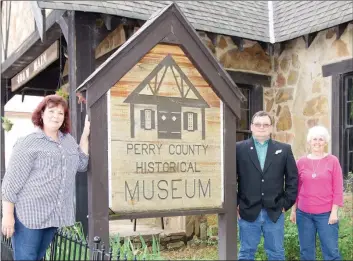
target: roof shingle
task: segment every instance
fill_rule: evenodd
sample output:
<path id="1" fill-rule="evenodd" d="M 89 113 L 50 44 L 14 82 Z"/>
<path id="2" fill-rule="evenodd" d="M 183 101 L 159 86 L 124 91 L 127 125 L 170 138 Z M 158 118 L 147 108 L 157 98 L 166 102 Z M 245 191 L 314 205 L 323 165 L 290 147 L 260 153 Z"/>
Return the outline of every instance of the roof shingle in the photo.
<path id="1" fill-rule="evenodd" d="M 236 36 L 259 41 L 270 42 L 268 1 L 176 1 L 184 14 L 196 30 L 201 30 L 225 35 Z M 279 42 L 292 39 L 306 34 L 321 30 L 346 22 L 353 21 L 353 1 L 273 1 L 273 12 L 274 34 L 275 42 Z M 50 1 L 38 1 L 40 8 L 71 10 L 90 12 L 104 13 L 137 19 L 146 20 L 156 11 L 170 4 L 173 1 Z"/>

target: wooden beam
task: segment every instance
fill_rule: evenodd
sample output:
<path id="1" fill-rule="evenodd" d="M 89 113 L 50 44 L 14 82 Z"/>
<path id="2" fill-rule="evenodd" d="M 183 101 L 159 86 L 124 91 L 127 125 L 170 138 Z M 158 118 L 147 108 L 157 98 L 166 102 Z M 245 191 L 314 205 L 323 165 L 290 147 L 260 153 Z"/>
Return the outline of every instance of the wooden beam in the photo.
<path id="1" fill-rule="evenodd" d="M 269 75 L 264 75 L 251 73 L 228 70 L 227 71 L 227 72 L 235 83 L 238 84 L 258 85 L 260 85 L 266 87 L 270 87 L 271 85 L 271 76 Z"/>
<path id="2" fill-rule="evenodd" d="M 72 126 L 72 134 L 78 143 L 79 142 L 83 129 L 86 112 L 86 106 L 78 103 L 76 96 L 76 89 L 95 69 L 95 52 L 93 46 L 96 40 L 96 26 L 95 28 L 96 15 L 91 13 L 77 13 L 74 11 L 68 11 L 68 46 L 69 68 L 69 91 L 70 97 L 69 101 L 71 122 Z M 76 220 L 81 222 L 83 226 L 85 235 L 87 235 L 89 227 L 88 212 L 88 182 L 86 173 L 81 173 L 76 176 Z M 93 232 L 89 234 L 91 243 L 94 236 Z"/>
<path id="3" fill-rule="evenodd" d="M 112 18 L 114 16 L 107 14 L 101 14 L 101 16 L 107 29 L 107 30 L 111 31 L 112 27 L 112 22 L 111 24 Z"/>
<path id="4" fill-rule="evenodd" d="M 303 36 L 305 42 L 306 48 L 309 48 L 311 44 L 314 40 L 318 32 L 314 32 L 314 33 L 307 34 Z"/>
<path id="5" fill-rule="evenodd" d="M 286 42 L 279 42 L 278 44 L 277 42 L 279 49 L 279 56 L 281 56 L 281 55 L 285 49 Z"/>
<path id="6" fill-rule="evenodd" d="M 95 51 L 95 58 L 98 59 L 102 56 L 103 56 L 112 51 L 115 50 L 123 44 L 126 40 L 126 35 L 124 27 L 122 24 L 118 24 L 115 29 L 111 32 L 107 31 L 108 33 L 104 39 L 96 46 Z"/>
<path id="7" fill-rule="evenodd" d="M 207 37 L 210 39 L 214 47 L 218 46 L 217 45 L 217 34 L 209 32 L 206 32 Z"/>
<path id="8" fill-rule="evenodd" d="M 244 42 L 243 38 L 232 36 L 231 37 L 231 38 L 235 45 L 236 44 L 241 52 L 242 51 L 244 50 Z"/>
<path id="9" fill-rule="evenodd" d="M 344 24 L 340 24 L 334 27 L 334 30 L 336 34 L 336 40 L 340 39 L 340 38 L 344 32 L 348 25 L 348 23 L 342 23 Z"/>
<path id="10" fill-rule="evenodd" d="M 0 128 L 0 164 L 1 180 L 1 184 L 5 173 L 5 139 L 4 130 L 1 125 Z M 0 92 L 0 116 L 3 117 L 4 115 L 4 108 L 6 101 L 6 95 L 7 85 L 4 85 L 3 87 L 3 83 L 6 83 L 2 80 L 1 79 Z M 2 124 L 2 119 L 1 122 Z M 1 58 L 1 54 L 0 56 Z"/>
<path id="11" fill-rule="evenodd" d="M 341 106 L 341 102 L 342 96 L 343 91 L 341 87 L 342 81 L 342 77 L 340 74 L 332 75 L 332 93 L 331 97 L 332 104 L 331 115 L 335 115 L 332 118 L 331 132 L 332 140 L 331 144 L 332 154 L 336 156 L 340 160 L 341 166 L 344 166 L 343 154 L 343 146 L 339 146 L 342 144 L 342 139 L 344 135 L 344 130 L 341 125 L 344 121 L 343 116 L 343 106 Z"/>
<path id="12" fill-rule="evenodd" d="M 87 176 L 88 176 L 88 204 L 89 226 L 89 242 L 93 244 L 93 237 L 98 236 L 101 238 L 105 245 L 109 246 L 109 207 L 108 160 L 108 136 L 107 129 L 108 131 L 107 104 L 107 95 L 103 95 L 90 109 L 91 113 L 91 126 L 95 126 L 91 129 L 90 138 L 90 158 Z"/>
<path id="13" fill-rule="evenodd" d="M 130 24 L 126 25 L 123 26 L 125 33 L 125 38 L 128 39 L 134 34 L 134 26 Z"/>
<path id="14" fill-rule="evenodd" d="M 272 43 L 262 42 L 260 41 L 258 42 L 266 54 L 272 56 L 274 51 L 274 45 Z"/>
<path id="15" fill-rule="evenodd" d="M 66 41 L 67 43 L 68 41 L 68 21 L 67 14 L 63 14 L 57 22 L 59 25 L 61 29 L 63 34 Z"/>
<path id="16" fill-rule="evenodd" d="M 2 46 L 4 55 L 1 60 L 2 61 L 7 59 L 8 53 L 9 38 L 11 19 L 11 8 L 12 2 L 10 1 L 6 3 L 6 11 L 4 17 L 1 18 L 5 20 L 3 24 L 6 30 L 5 34 L 2 30 L 4 29 L 2 28 L 0 29 L 1 31 L 1 36 L 5 35 L 6 36 L 2 38 L 5 39 L 5 42 L 2 42 Z M 2 5 L 3 1 L 1 1 L 0 14 L 4 15 L 4 11 L 1 9 L 3 8 Z M 1 57 L 1 53 L 0 55 Z"/>
<path id="17" fill-rule="evenodd" d="M 170 33 L 169 35 L 164 38 L 163 38 L 162 42 L 164 43 L 175 44 L 180 44 L 180 41 L 179 40 L 174 34 Z"/>
<path id="18" fill-rule="evenodd" d="M 109 219 L 110 220 L 126 220 L 130 219 L 151 218 L 164 217 L 185 216 L 199 215 L 214 214 L 222 214 L 226 213 L 225 209 L 221 208 L 213 208 L 209 209 L 189 210 L 179 210 L 159 211 L 135 213 L 128 213 L 110 214 Z"/>
<path id="19" fill-rule="evenodd" d="M 223 208 L 227 210 L 225 214 L 219 214 L 218 218 L 219 256 L 219 260 L 235 260 L 237 257 L 237 219 L 237 191 L 236 152 L 236 135 L 234 135 L 234 131 L 236 131 L 236 117 L 233 113 L 230 107 L 225 104 L 223 104 L 224 117 L 223 115 L 224 123 L 224 134 L 224 184 L 223 189 L 224 199 Z"/>
<path id="20" fill-rule="evenodd" d="M 322 73 L 323 77 L 324 77 L 351 72 L 353 71 L 353 59 L 351 58 L 352 59 L 348 59 L 338 62 L 325 65 L 322 66 Z"/>
<path id="21" fill-rule="evenodd" d="M 46 17 L 45 10 L 43 10 L 39 7 L 38 2 L 39 1 L 30 1 L 33 15 L 34 15 L 35 20 L 37 29 L 42 42 L 44 42 L 45 35 L 46 29 L 45 31 L 46 26 L 45 25 L 46 21 Z"/>

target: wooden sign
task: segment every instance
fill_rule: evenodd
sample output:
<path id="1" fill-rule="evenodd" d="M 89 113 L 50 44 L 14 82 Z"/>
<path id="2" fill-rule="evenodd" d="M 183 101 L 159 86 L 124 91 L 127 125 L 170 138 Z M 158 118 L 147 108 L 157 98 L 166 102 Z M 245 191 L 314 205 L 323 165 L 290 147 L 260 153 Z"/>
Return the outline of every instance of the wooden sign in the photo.
<path id="1" fill-rule="evenodd" d="M 180 47 L 174 45 L 158 44 L 147 54 L 122 78 L 110 90 L 109 112 L 110 116 L 110 130 L 111 172 L 110 181 L 111 209 L 117 213 L 132 213 L 136 212 L 216 208 L 221 208 L 223 200 L 222 149 L 222 138 L 220 100 L 190 61 Z"/>
<path id="2" fill-rule="evenodd" d="M 59 46 L 58 41 L 55 41 L 54 43 L 29 65 L 19 73 L 11 79 L 11 88 L 12 92 L 16 91 L 18 89 L 51 64 L 59 58 Z"/>

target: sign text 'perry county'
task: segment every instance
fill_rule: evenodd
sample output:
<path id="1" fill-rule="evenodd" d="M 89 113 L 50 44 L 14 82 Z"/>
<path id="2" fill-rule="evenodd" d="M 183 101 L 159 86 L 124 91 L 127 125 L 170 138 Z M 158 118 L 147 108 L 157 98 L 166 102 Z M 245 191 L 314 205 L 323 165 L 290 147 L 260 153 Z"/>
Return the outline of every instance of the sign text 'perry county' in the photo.
<path id="1" fill-rule="evenodd" d="M 200 144 L 188 145 L 190 144 L 168 144 L 170 145 L 163 144 L 141 143 L 127 143 L 126 147 L 126 151 L 127 155 L 133 154 L 136 155 L 165 155 L 166 153 L 170 155 L 181 155 L 185 156 L 196 155 L 207 155 L 207 151 L 208 145 Z M 169 161 L 165 162 L 161 161 L 136 161 L 136 169 L 135 173 L 150 173 L 183 172 L 181 173 L 190 172 L 200 172 L 200 168 L 197 164 L 197 162 L 183 161 Z"/>

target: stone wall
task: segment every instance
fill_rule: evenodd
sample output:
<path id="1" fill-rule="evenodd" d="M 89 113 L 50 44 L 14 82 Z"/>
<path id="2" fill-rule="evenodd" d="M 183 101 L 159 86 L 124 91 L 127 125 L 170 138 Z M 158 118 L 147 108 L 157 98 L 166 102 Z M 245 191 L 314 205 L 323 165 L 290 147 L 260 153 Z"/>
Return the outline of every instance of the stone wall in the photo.
<path id="1" fill-rule="evenodd" d="M 24 41 L 36 30 L 34 17 L 32 12 L 31 5 L 30 1 L 3 1 L 2 14 L 2 31 L 4 38 L 2 39 L 3 43 L 3 49 L 6 42 L 7 36 L 6 38 L 7 27 L 9 26 L 8 44 L 7 51 L 7 57 L 9 57 L 13 52 L 17 50 Z M 5 59 L 5 55 L 2 49 L 2 63 Z"/>
<path id="2" fill-rule="evenodd" d="M 292 40 L 286 43 L 284 49 L 279 56 L 279 50 L 275 50 L 274 57 L 267 54 L 256 41 L 244 40 L 244 48 L 241 52 L 230 37 L 218 35 L 214 46 L 205 33 L 200 33 L 201 37 L 218 60 L 228 70 L 244 71 L 259 74 L 272 75 L 272 84 L 264 89 L 264 110 L 268 111 L 274 118 L 274 139 L 291 144 L 296 158 L 301 156 L 307 151 L 306 138 L 307 130 L 317 124 L 321 124 L 331 130 L 331 77 L 322 77 L 322 66 L 326 64 L 352 58 L 353 34 L 353 24 L 350 23 L 338 41 L 334 29 L 329 29 L 319 32 L 310 46 L 306 48 L 303 37 Z M 327 150 L 330 150 L 330 143 Z"/>
<path id="3" fill-rule="evenodd" d="M 264 101 L 265 109 L 273 116 L 275 121 L 274 132 L 274 139 L 291 144 L 293 148 L 293 152 L 296 158 L 304 155 L 307 151 L 306 137 L 308 129 L 313 126 L 319 124 L 324 126 L 331 130 L 331 96 L 332 90 L 331 77 L 322 77 L 322 66 L 326 64 L 350 58 L 352 58 L 353 34 L 353 24 L 350 24 L 346 29 L 340 39 L 337 40 L 335 32 L 331 29 L 320 31 L 308 49 L 305 46 L 304 38 L 300 38 L 290 41 L 287 45 L 281 55 L 275 54 L 271 88 L 266 89 L 264 93 Z M 330 151 L 331 145 L 326 149 Z"/>

